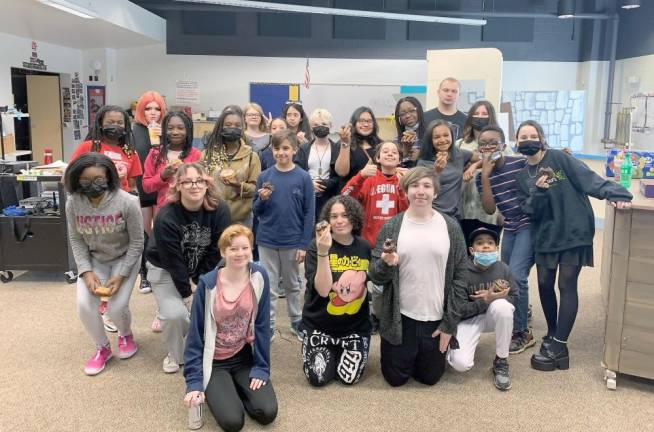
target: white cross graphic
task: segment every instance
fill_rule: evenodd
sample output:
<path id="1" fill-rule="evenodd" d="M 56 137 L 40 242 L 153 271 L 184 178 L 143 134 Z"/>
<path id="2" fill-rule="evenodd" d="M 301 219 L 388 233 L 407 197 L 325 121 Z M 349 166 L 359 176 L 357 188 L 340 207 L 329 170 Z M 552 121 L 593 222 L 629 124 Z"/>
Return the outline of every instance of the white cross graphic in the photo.
<path id="1" fill-rule="evenodd" d="M 383 194 L 382 199 L 377 201 L 376 204 L 376 208 L 381 208 L 382 210 L 382 215 L 388 215 L 390 209 L 395 208 L 395 202 L 390 200 L 390 195 L 388 194 Z"/>

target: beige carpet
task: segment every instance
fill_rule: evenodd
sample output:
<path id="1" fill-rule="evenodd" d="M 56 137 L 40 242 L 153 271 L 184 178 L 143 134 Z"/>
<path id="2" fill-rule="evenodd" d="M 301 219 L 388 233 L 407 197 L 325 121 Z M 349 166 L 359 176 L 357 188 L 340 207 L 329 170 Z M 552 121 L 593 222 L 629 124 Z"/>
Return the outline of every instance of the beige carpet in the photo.
<path id="1" fill-rule="evenodd" d="M 374 336 L 368 366 L 361 383 L 349 388 L 335 383 L 321 389 L 309 388 L 301 370 L 300 343 L 289 335 L 287 318 L 279 323 L 286 340 L 277 337 L 272 346 L 272 378 L 279 402 L 279 415 L 273 425 L 263 429 L 248 419 L 244 430 L 307 431 L 346 431 L 350 430 L 391 431 L 428 431 L 440 429 L 450 431 L 524 430 L 531 431 L 635 431 L 654 430 L 654 381 L 619 375 L 617 392 L 606 390 L 601 365 L 603 334 L 603 307 L 599 295 L 599 269 L 583 269 L 580 284 L 580 313 L 570 341 L 571 369 L 565 372 L 544 373 L 530 370 L 529 359 L 534 349 L 510 358 L 514 386 L 509 392 L 501 393 L 494 388 L 489 369 L 494 353 L 492 336 L 485 336 L 479 346 L 474 369 L 465 374 L 448 371 L 440 383 L 430 388 L 413 382 L 399 389 L 390 388 L 381 377 L 379 362 L 379 338 Z M 95 377 L 84 376 L 82 363 L 94 350 L 76 315 L 74 285 L 65 284 L 61 275 L 30 272 L 17 275 L 14 281 L 0 286 L 0 431 L 186 431 L 186 411 L 181 402 L 185 393 L 182 374 L 168 375 L 161 371 L 162 360 L 166 353 L 159 336 L 148 330 L 155 307 L 154 295 L 134 292 L 131 303 L 134 319 L 134 332 L 141 351 L 133 358 L 124 362 L 114 358 L 103 373 Z M 534 307 L 533 331 L 540 340 L 544 324 L 535 286 L 532 282 L 531 301 Z M 204 430 L 216 430 L 217 426 L 211 415 L 207 415 Z M 601 250 L 596 246 L 596 262 L 600 262 Z M 110 335 L 115 350 L 116 336 Z M 280 316 L 286 313 L 282 306 Z"/>

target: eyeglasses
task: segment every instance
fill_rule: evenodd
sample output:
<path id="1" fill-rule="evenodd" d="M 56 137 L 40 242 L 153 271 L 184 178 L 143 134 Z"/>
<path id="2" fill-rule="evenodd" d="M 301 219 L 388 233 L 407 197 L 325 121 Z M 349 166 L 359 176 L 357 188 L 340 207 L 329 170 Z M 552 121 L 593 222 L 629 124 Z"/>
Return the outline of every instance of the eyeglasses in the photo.
<path id="1" fill-rule="evenodd" d="M 479 141 L 478 143 L 478 147 L 492 147 L 501 146 L 505 143 L 498 141 L 492 141 L 488 142 L 484 141 Z"/>
<path id="2" fill-rule="evenodd" d="M 207 184 L 206 180 L 202 179 L 199 179 L 195 181 L 187 180 L 180 182 L 181 187 L 188 190 L 194 187 L 201 188 L 205 187 Z"/>
<path id="3" fill-rule="evenodd" d="M 79 185 L 83 187 L 87 187 L 91 185 L 92 184 L 98 186 L 106 186 L 107 184 L 107 179 L 104 177 L 97 177 L 92 180 L 84 179 L 80 179 L 79 181 Z"/>
<path id="4" fill-rule="evenodd" d="M 359 124 L 366 124 L 370 125 L 374 124 L 374 121 L 371 119 L 358 119 L 357 122 Z"/>
<path id="5" fill-rule="evenodd" d="M 247 118 L 259 118 L 262 116 L 258 113 L 249 113 L 244 116 Z"/>
<path id="6" fill-rule="evenodd" d="M 400 111 L 398 114 L 398 115 L 400 118 L 409 115 L 413 114 L 417 112 L 417 109 L 415 108 L 411 109 L 407 110 L 409 111 Z"/>

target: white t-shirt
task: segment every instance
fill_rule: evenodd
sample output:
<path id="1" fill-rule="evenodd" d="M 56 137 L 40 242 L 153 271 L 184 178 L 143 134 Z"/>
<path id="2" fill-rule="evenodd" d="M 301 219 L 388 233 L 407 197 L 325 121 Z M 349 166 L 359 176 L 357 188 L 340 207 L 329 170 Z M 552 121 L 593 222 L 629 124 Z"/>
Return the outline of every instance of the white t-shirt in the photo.
<path id="1" fill-rule="evenodd" d="M 331 155 L 331 146 L 329 143 L 326 147 L 318 146 L 314 143 L 311 147 L 308 159 L 308 172 L 313 180 L 320 179 L 325 180 L 329 179 Z"/>
<path id="2" fill-rule="evenodd" d="M 407 214 L 404 215 L 398 239 L 397 250 L 399 255 L 400 305 L 400 313 L 418 321 L 437 321 L 442 319 L 444 308 L 444 290 L 446 266 L 450 248 L 450 241 L 445 220 L 441 214 L 435 211 L 432 219 L 425 222 L 412 221 Z"/>

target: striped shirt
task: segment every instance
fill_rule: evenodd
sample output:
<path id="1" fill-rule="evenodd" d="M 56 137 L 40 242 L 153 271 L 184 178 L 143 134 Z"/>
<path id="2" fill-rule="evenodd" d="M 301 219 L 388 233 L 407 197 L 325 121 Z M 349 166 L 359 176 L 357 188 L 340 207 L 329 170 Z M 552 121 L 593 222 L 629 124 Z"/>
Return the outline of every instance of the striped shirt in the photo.
<path id="1" fill-rule="evenodd" d="M 516 181 L 519 172 L 524 169 L 526 162 L 526 158 L 522 157 L 504 156 L 504 163 L 500 168 L 496 167 L 491 173 L 489 177 L 492 192 L 496 206 L 504 217 L 504 224 L 503 228 L 507 231 L 514 232 L 524 228 L 529 227 L 530 222 L 529 218 L 522 210 L 520 206 Z M 479 193 L 482 194 L 481 174 L 476 178 L 476 182 Z"/>

